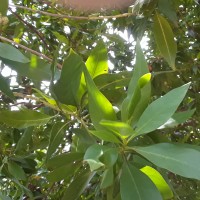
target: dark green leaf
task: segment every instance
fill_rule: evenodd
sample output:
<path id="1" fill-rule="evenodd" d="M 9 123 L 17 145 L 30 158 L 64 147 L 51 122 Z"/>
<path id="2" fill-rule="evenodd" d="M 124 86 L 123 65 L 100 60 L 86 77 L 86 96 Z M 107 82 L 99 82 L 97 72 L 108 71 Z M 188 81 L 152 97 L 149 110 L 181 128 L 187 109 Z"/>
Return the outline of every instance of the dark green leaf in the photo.
<path id="1" fill-rule="evenodd" d="M 11 45 L 3 43 L 0 42 L 0 58 L 2 58 L 17 62 L 22 63 L 26 63 L 30 62 L 30 60 L 22 54 L 19 50 L 15 48 Z"/>
<path id="2" fill-rule="evenodd" d="M 157 144 L 145 147 L 134 147 L 133 149 L 138 153 L 159 167 L 166 169 L 176 174 L 189 178 L 197 179 L 200 180 L 200 152 L 194 149 L 190 149 L 188 146 L 184 147 L 184 145 L 180 145 L 182 146 L 166 143 L 159 143 L 161 144 Z"/>
<path id="3" fill-rule="evenodd" d="M 63 65 L 60 79 L 58 81 L 53 87 L 54 92 L 60 102 L 67 105 L 75 105 L 79 104 L 78 95 L 78 91 L 80 84 L 80 82 L 82 71 L 85 66 L 84 62 L 83 62 L 81 57 L 78 55 L 72 50 L 71 50 L 69 55 L 65 60 Z"/>
<path id="4" fill-rule="evenodd" d="M 125 163 L 123 166 L 122 173 L 120 179 L 120 191 L 122 200 L 134 200 L 132 199 L 139 200 L 149 200 L 150 197 L 153 200 L 162 200 L 162 198 L 156 187 L 150 179 L 139 170 L 133 166 Z"/>
<path id="5" fill-rule="evenodd" d="M 20 166 L 14 162 L 13 161 L 9 161 L 8 164 L 8 170 L 12 176 L 14 176 L 16 179 L 21 180 L 26 180 L 26 175 L 24 171 L 21 166 Z"/>
<path id="6" fill-rule="evenodd" d="M 175 112 L 186 94 L 187 91 L 190 85 L 190 83 L 174 89 L 162 97 L 161 97 L 150 104 L 143 113 L 138 122 L 136 131 L 138 135 L 148 133 L 155 130 L 165 123 Z"/>
<path id="7" fill-rule="evenodd" d="M 1 91 L 10 98 L 12 99 L 16 99 L 15 98 L 12 92 L 8 83 L 8 82 L 5 77 L 3 77 L 0 73 L 0 91 Z"/>
<path id="8" fill-rule="evenodd" d="M 176 55 L 177 51 L 177 45 L 174 39 L 174 36 L 171 28 L 169 24 L 165 18 L 157 13 L 156 12 L 154 19 L 154 34 L 157 45 L 162 55 L 168 63 L 173 70 L 175 70 L 176 69 L 175 64 Z"/>
<path id="9" fill-rule="evenodd" d="M 100 187 L 102 189 L 104 189 L 112 185 L 114 180 L 113 167 L 110 168 L 104 171 L 103 176 L 102 174 L 102 179 Z"/>
<path id="10" fill-rule="evenodd" d="M 13 111 L 9 111 L 3 110 L 5 111 L 0 111 L 0 122 L 2 122 L 8 125 L 9 126 L 16 128 L 26 128 L 30 126 L 38 126 L 46 124 L 52 117 L 53 116 L 49 116 L 40 112 L 29 110 Z"/>

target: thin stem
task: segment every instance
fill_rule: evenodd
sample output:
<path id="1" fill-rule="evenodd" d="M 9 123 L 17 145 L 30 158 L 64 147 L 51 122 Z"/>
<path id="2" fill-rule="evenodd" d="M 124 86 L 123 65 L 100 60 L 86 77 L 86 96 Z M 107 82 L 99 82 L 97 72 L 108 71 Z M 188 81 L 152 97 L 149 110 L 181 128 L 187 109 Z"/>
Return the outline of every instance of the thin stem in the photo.
<path id="1" fill-rule="evenodd" d="M 19 8 L 30 11 L 32 12 L 41 14 L 53 17 L 66 19 L 79 20 L 102 20 L 106 19 L 121 18 L 129 17 L 135 15 L 135 13 L 125 13 L 116 15 L 104 16 L 75 16 L 60 14 L 56 14 L 43 11 L 31 9 L 32 8 L 28 8 L 24 6 L 14 5 L 9 5 L 10 7 L 14 7 Z"/>

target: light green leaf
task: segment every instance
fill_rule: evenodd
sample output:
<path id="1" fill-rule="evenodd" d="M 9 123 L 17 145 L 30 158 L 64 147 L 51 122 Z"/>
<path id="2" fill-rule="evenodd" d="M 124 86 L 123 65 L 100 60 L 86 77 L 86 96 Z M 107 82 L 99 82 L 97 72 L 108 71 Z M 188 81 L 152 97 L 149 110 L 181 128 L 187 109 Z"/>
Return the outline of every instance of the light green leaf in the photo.
<path id="1" fill-rule="evenodd" d="M 176 69 L 175 64 L 176 55 L 177 51 L 177 45 L 174 39 L 174 35 L 170 26 L 166 19 L 162 16 L 157 13 L 156 13 L 154 17 L 154 34 L 157 45 L 162 55 L 168 63 L 173 70 L 175 70 Z"/>
<path id="2" fill-rule="evenodd" d="M 74 179 L 66 190 L 62 199 L 63 200 L 77 200 L 88 185 L 90 181 L 94 175 L 95 173 L 88 172 L 86 169 L 84 172 Z"/>
<path id="3" fill-rule="evenodd" d="M 3 77 L 0 73 L 0 91 L 1 91 L 10 98 L 12 99 L 16 99 L 15 98 L 12 92 L 8 83 L 8 82 L 5 77 Z"/>
<path id="4" fill-rule="evenodd" d="M 188 146 L 180 145 L 182 146 L 166 143 L 159 143 L 161 144 L 157 144 L 145 147 L 133 147 L 132 149 L 159 167 L 166 169 L 176 174 L 183 176 L 187 178 L 191 178 L 200 180 L 200 152 L 196 150 L 192 149 L 191 150 Z"/>
<path id="5" fill-rule="evenodd" d="M 89 73 L 92 78 L 94 78 L 99 75 L 108 73 L 108 61 L 107 50 L 105 44 L 104 45 L 103 41 L 99 41 L 97 45 L 93 50 L 88 58 L 86 62 L 86 66 Z"/>
<path id="6" fill-rule="evenodd" d="M 11 45 L 3 43 L 0 42 L 0 59 L 2 58 L 17 62 L 22 63 L 27 63 L 31 61 L 26 57 L 17 49 Z"/>
<path id="7" fill-rule="evenodd" d="M 160 192 L 163 198 L 163 200 L 165 200 L 172 199 L 173 197 L 173 193 L 169 186 L 166 182 L 162 176 L 158 171 L 153 168 L 149 166 L 147 166 L 140 169 L 140 170 L 149 177 L 156 186 L 157 188 Z"/>
<path id="8" fill-rule="evenodd" d="M 61 122 L 56 122 L 56 125 L 55 123 L 51 130 L 50 135 L 49 143 L 46 155 L 46 159 L 49 159 L 51 156 L 56 150 L 62 141 L 64 137 L 66 128 L 66 124 L 65 124 Z"/>
<path id="9" fill-rule="evenodd" d="M 12 161 L 9 161 L 8 164 L 8 170 L 12 176 L 14 176 L 16 179 L 21 180 L 26 180 L 26 175 L 24 171 L 21 166 L 20 166 L 16 163 Z"/>
<path id="10" fill-rule="evenodd" d="M 172 90 L 162 97 L 161 97 L 153 102 L 147 107 L 138 121 L 136 131 L 138 135 L 148 133 L 155 130 L 165 123 L 175 112 L 186 94 L 187 91 L 190 85 L 190 83 L 189 83 L 182 86 Z"/>
<path id="11" fill-rule="evenodd" d="M 8 8 L 9 0 L 1 0 L 0 13 L 1 14 L 3 15 L 1 16 L 5 16 L 7 14 Z"/>
<path id="12" fill-rule="evenodd" d="M 101 125 L 107 129 L 107 130 L 112 132 L 118 136 L 123 139 L 128 137 L 129 136 L 134 135 L 135 133 L 133 129 L 129 124 L 122 122 L 118 121 L 102 120 L 100 122 Z"/>
<path id="13" fill-rule="evenodd" d="M 62 69 L 61 76 L 57 83 L 53 86 L 53 90 L 58 99 L 58 101 L 64 104 L 69 105 L 73 105 L 75 106 L 79 104 L 78 94 L 78 90 L 80 85 L 80 82 L 82 71 L 85 66 L 84 62 L 83 62 L 81 57 L 78 55 L 72 50 L 71 50 L 69 55 L 65 60 Z"/>
<path id="14" fill-rule="evenodd" d="M 107 100 L 107 99 L 98 89 L 94 83 L 88 72 L 86 68 L 84 68 L 84 72 L 87 85 L 88 92 L 89 110 L 90 116 L 94 126 L 97 130 L 101 130 L 102 128 L 102 127 L 99 123 L 102 119 L 109 120 L 116 120 L 116 115 L 111 103 Z"/>
<path id="15" fill-rule="evenodd" d="M 30 126 L 38 126 L 46 124 L 46 123 L 53 117 L 39 112 L 30 110 L 12 111 L 8 111 L 4 110 L 6 111 L 0 111 L 0 122 L 2 122 L 8 125 L 9 126 L 16 128 L 26 128 Z"/>
<path id="16" fill-rule="evenodd" d="M 122 173 L 120 179 L 120 191 L 122 200 L 134 200 L 132 199 L 139 200 L 149 200 L 150 197 L 153 200 L 162 200 L 161 194 L 159 192 L 156 187 L 150 179 L 144 174 L 139 170 L 133 166 L 125 163 L 123 166 Z"/>

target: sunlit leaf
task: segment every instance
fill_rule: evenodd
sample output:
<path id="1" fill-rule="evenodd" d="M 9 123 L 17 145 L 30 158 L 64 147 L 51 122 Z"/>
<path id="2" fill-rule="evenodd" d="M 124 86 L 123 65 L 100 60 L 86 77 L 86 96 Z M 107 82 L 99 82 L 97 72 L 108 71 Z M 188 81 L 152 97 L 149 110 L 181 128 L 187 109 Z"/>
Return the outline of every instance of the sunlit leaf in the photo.
<path id="1" fill-rule="evenodd" d="M 140 170 L 148 176 L 156 186 L 157 188 L 160 192 L 164 200 L 170 199 L 173 198 L 173 193 L 169 186 L 166 182 L 162 176 L 158 171 L 153 168 L 149 166 L 146 166 L 140 169 Z"/>
<path id="2" fill-rule="evenodd" d="M 131 200 L 135 199 L 140 200 L 149 200 L 149 198 L 153 199 L 154 200 L 162 200 L 161 194 L 158 191 L 156 187 L 150 179 L 144 174 L 139 170 L 133 166 L 128 164 L 124 163 L 121 176 L 120 179 L 120 191 L 122 200 Z"/>

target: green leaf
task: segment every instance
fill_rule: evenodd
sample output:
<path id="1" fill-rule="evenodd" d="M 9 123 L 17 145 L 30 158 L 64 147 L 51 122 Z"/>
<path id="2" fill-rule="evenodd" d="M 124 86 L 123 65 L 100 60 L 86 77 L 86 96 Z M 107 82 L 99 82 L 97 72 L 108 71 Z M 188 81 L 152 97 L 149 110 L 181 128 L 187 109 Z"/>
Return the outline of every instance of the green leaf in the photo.
<path id="1" fill-rule="evenodd" d="M 104 171 L 103 176 L 102 174 L 102 179 L 100 187 L 102 189 L 104 189 L 111 186 L 112 185 L 114 180 L 113 167 L 110 168 Z"/>
<path id="2" fill-rule="evenodd" d="M 191 110 L 184 111 L 182 112 L 178 112 L 173 115 L 167 122 L 160 127 L 158 128 L 160 129 L 169 128 L 173 128 L 177 126 L 182 123 L 183 123 L 193 115 L 196 110 L 197 109 L 193 109 Z"/>
<path id="3" fill-rule="evenodd" d="M 15 98 L 12 92 L 8 83 L 7 79 L 0 74 L 0 91 L 1 91 L 10 98 L 14 100 Z"/>
<path id="4" fill-rule="evenodd" d="M 1 16 L 5 16 L 6 15 L 8 10 L 9 0 L 1 0 L 0 13 L 1 14 L 3 15 Z"/>
<path id="5" fill-rule="evenodd" d="M 120 191 L 122 200 L 134 200 L 132 199 L 141 200 L 149 200 L 150 197 L 153 200 L 162 200 L 162 198 L 156 187 L 150 179 L 144 174 L 139 170 L 133 166 L 125 163 L 123 166 L 122 171 L 122 173 L 120 179 Z"/>
<path id="6" fill-rule="evenodd" d="M 0 59 L 2 58 L 17 62 L 22 63 L 27 63 L 31 61 L 26 57 L 17 49 L 11 45 L 3 43 L 0 42 Z"/>
<path id="7" fill-rule="evenodd" d="M 107 100 L 107 99 L 98 89 L 94 83 L 88 72 L 86 68 L 84 68 L 84 72 L 87 85 L 88 92 L 89 110 L 90 116 L 94 126 L 97 130 L 101 130 L 102 128 L 102 127 L 99 123 L 102 119 L 109 120 L 116 120 L 116 115 L 111 103 Z"/>
<path id="8" fill-rule="evenodd" d="M 16 179 L 21 180 L 26 180 L 26 175 L 24 171 L 21 166 L 20 166 L 16 163 L 12 161 L 9 161 L 8 164 L 8 170 L 12 176 L 14 176 Z"/>
<path id="9" fill-rule="evenodd" d="M 8 125 L 9 126 L 16 128 L 26 128 L 30 126 L 38 126 L 46 124 L 52 117 L 42 113 L 36 111 L 28 110 L 22 110 L 20 111 L 0 111 L 0 122 L 2 122 Z"/>
<path id="10" fill-rule="evenodd" d="M 189 83 L 182 86 L 172 90 L 162 97 L 161 97 L 153 102 L 147 107 L 138 121 L 136 131 L 138 135 L 143 134 L 145 134 L 155 130 L 165 123 L 175 112 L 186 94 L 187 91 L 190 85 L 190 83 Z"/>
<path id="11" fill-rule="evenodd" d="M 76 161 L 79 161 L 83 159 L 83 153 L 79 153 L 74 152 L 70 153 L 67 153 L 59 155 L 49 159 L 46 164 L 47 168 L 50 169 L 55 169 L 60 167 L 64 165 L 67 165 L 68 163 L 72 163 Z"/>
<path id="12" fill-rule="evenodd" d="M 51 172 L 45 175 L 45 177 L 49 180 L 47 181 L 53 182 L 57 182 L 68 178 L 73 175 L 78 168 L 79 166 L 80 168 L 80 163 L 75 163 L 71 162 L 73 163 L 69 163 L 60 167 L 56 168 Z"/>
<path id="13" fill-rule="evenodd" d="M 77 200 L 88 185 L 90 181 L 94 175 L 94 173 L 88 172 L 86 169 L 84 172 L 74 179 L 66 190 L 62 199 L 63 200 Z"/>
<path id="14" fill-rule="evenodd" d="M 75 106 L 79 104 L 78 95 L 78 91 L 80 84 L 80 82 L 82 71 L 85 66 L 84 62 L 83 62 L 81 57 L 78 55 L 72 50 L 71 50 L 68 57 L 65 60 L 62 69 L 61 76 L 57 83 L 53 86 L 53 90 L 59 101 L 64 104 L 69 105 L 73 105 Z"/>
<path id="15" fill-rule="evenodd" d="M 160 192 L 164 200 L 171 199 L 173 198 L 173 193 L 171 189 L 162 176 L 158 171 L 153 168 L 149 166 L 146 166 L 141 169 L 140 170 L 149 177 L 156 186 L 157 188 Z"/>
<path id="16" fill-rule="evenodd" d="M 100 41 L 93 50 L 88 58 L 86 62 L 86 66 L 89 73 L 92 78 L 92 79 L 99 75 L 103 74 L 108 73 L 108 61 L 107 50 L 105 44 L 104 45 L 103 41 Z"/>
<path id="17" fill-rule="evenodd" d="M 105 120 L 101 120 L 100 123 L 101 125 L 107 129 L 107 130 L 112 132 L 118 136 L 123 139 L 128 137 L 129 136 L 134 135 L 135 133 L 132 127 L 128 124 L 123 122 L 115 121 Z"/>
<path id="18" fill-rule="evenodd" d="M 50 81 L 51 79 L 51 77 L 50 64 L 45 61 L 34 55 L 31 55 L 30 62 L 26 63 L 21 63 L 7 59 L 2 59 L 4 64 L 5 64 L 15 71 L 21 75 L 29 78 L 36 81 L 43 81 L 45 80 Z M 59 75 L 59 71 L 57 69 L 56 74 L 57 72 L 57 76 Z"/>
<path id="19" fill-rule="evenodd" d="M 20 138 L 16 146 L 15 152 L 23 152 L 21 151 L 26 150 L 28 143 L 29 145 L 32 137 L 32 136 L 34 128 L 33 126 L 29 127 L 24 131 L 24 132 Z"/>
<path id="20" fill-rule="evenodd" d="M 47 151 L 46 155 L 46 159 L 49 159 L 56 150 L 62 141 L 64 137 L 66 128 L 66 124 L 61 122 L 56 122 L 56 124 L 54 124 L 50 133 L 49 145 Z"/>
<path id="21" fill-rule="evenodd" d="M 141 93 L 140 89 L 143 87 L 140 87 L 140 83 L 138 82 L 143 82 L 142 79 L 144 79 L 148 81 L 143 81 L 147 83 L 151 80 L 147 78 L 151 75 L 148 72 L 148 66 L 145 59 L 144 55 L 141 48 L 140 43 L 141 42 L 137 41 L 136 48 L 136 62 L 134 71 L 128 87 L 128 92 L 127 97 L 123 100 L 121 111 L 122 121 L 127 121 L 133 114 L 134 110 L 137 106 L 141 97 Z M 148 90 L 147 93 L 149 94 Z M 147 74 L 146 75 L 146 76 L 143 75 Z"/>
<path id="22" fill-rule="evenodd" d="M 108 131 L 104 130 L 99 130 L 101 131 L 90 131 L 90 133 L 94 135 L 100 139 L 104 141 L 110 142 L 119 143 L 121 142 L 119 138 L 114 134 Z"/>
<path id="23" fill-rule="evenodd" d="M 177 51 L 177 45 L 174 39 L 174 36 L 171 28 L 169 24 L 165 18 L 157 13 L 156 13 L 154 17 L 154 34 L 157 45 L 162 55 L 168 63 L 173 70 L 175 70 L 176 69 L 175 64 L 176 55 Z"/>
<path id="24" fill-rule="evenodd" d="M 157 144 L 145 147 L 133 147 L 132 149 L 159 167 L 166 169 L 176 174 L 183 176 L 187 178 L 191 178 L 200 180 L 200 152 L 196 150 L 192 149 L 191 150 L 188 146 L 184 147 L 184 145 L 179 146 L 177 145 L 166 143 L 159 143 L 161 144 Z"/>

